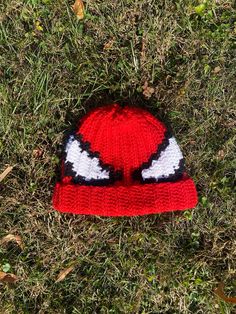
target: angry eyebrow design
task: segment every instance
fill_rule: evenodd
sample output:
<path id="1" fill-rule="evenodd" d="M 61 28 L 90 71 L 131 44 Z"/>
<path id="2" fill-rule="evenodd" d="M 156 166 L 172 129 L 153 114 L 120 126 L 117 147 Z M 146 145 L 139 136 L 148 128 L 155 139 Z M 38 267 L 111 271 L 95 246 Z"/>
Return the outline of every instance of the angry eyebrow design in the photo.
<path id="1" fill-rule="evenodd" d="M 71 176 L 74 183 L 89 185 L 108 185 L 113 183 L 117 180 L 121 179 L 121 171 L 115 171 L 113 166 L 102 162 L 98 152 L 92 152 L 90 147 L 90 143 L 83 141 L 81 134 L 74 134 L 69 136 L 65 146 L 65 154 L 64 163 L 65 167 L 64 174 L 66 176 Z"/>
<path id="2" fill-rule="evenodd" d="M 143 183 L 149 183 L 171 182 L 176 181 L 181 178 L 184 172 L 185 168 L 185 163 L 184 158 L 174 136 L 168 131 L 166 131 L 164 140 L 158 147 L 156 152 L 152 154 L 147 162 L 145 162 L 137 169 L 132 174 L 134 179 L 139 180 Z"/>

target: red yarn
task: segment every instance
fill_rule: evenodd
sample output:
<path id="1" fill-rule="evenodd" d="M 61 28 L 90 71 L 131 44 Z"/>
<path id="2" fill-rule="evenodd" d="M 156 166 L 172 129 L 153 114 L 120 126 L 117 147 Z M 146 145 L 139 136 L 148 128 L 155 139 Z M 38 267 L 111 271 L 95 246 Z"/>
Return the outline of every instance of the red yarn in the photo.
<path id="1" fill-rule="evenodd" d="M 167 138 L 167 130 L 164 124 L 158 120 L 148 112 L 139 108 L 127 106 L 123 107 L 115 104 L 97 108 L 82 118 L 75 135 L 70 138 L 66 149 L 67 159 L 63 160 L 62 175 L 61 181 L 56 184 L 53 197 L 53 205 L 56 210 L 79 214 L 88 214 L 106 216 L 128 216 L 141 215 L 193 208 L 197 203 L 197 195 L 194 183 L 180 166 L 181 159 L 179 163 L 179 169 L 176 169 L 176 154 L 181 154 L 173 137 Z M 115 173 L 121 172 L 121 179 L 116 179 Z M 138 169 L 140 178 L 133 176 Z M 163 171 L 163 175 L 158 177 L 157 173 Z M 80 160 L 76 160 L 78 151 Z M 148 175 L 152 175 L 149 183 Z"/>

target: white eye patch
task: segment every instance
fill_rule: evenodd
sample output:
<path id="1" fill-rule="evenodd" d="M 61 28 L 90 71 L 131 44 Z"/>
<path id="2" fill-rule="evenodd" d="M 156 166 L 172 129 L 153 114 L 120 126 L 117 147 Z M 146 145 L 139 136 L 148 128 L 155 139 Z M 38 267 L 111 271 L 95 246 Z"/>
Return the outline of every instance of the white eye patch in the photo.
<path id="1" fill-rule="evenodd" d="M 144 181 L 153 180 L 157 182 L 164 181 L 168 181 L 168 179 L 173 179 L 182 174 L 184 170 L 184 161 L 182 153 L 174 137 L 170 137 L 168 140 L 167 145 L 162 151 L 158 153 L 156 158 L 154 157 L 149 164 L 149 168 L 143 168 L 141 172 L 141 176 Z"/>
<path id="2" fill-rule="evenodd" d="M 86 182 L 94 181 L 94 180 L 98 181 L 109 180 L 111 174 L 109 169 L 105 169 L 102 165 L 98 157 L 94 154 L 90 152 L 85 149 L 83 144 L 78 137 L 71 135 L 68 140 L 65 149 L 66 156 L 65 157 L 65 176 L 72 176 L 73 178 L 82 180 Z"/>

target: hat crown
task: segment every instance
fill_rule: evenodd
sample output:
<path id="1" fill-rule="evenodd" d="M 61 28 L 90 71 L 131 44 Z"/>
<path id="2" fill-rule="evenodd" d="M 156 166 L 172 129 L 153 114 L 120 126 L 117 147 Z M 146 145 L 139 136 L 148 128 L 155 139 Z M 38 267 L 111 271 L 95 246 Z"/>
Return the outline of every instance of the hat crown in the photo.
<path id="1" fill-rule="evenodd" d="M 115 170 L 121 170 L 123 174 L 123 183 L 128 184 L 132 183 L 132 173 L 136 168 L 140 167 L 143 163 L 148 161 L 149 157 L 156 152 L 157 148 L 163 141 L 165 137 L 166 128 L 163 123 L 158 120 L 148 112 L 140 108 L 128 106 L 121 106 L 117 104 L 114 104 L 96 109 L 83 118 L 76 133 L 81 135 L 84 141 L 89 143 L 91 151 L 99 153 L 100 158 L 104 163 L 112 165 Z"/>

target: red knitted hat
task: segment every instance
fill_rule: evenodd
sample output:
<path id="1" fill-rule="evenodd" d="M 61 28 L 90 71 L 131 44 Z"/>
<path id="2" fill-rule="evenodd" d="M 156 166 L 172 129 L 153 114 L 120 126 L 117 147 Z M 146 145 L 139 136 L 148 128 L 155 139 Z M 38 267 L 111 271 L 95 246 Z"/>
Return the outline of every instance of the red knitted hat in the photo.
<path id="1" fill-rule="evenodd" d="M 194 183 L 190 177 L 185 172 L 183 156 L 175 139 L 163 124 L 148 112 L 139 108 L 113 104 L 96 109 L 83 117 L 75 133 L 69 136 L 66 143 L 62 163 L 61 181 L 56 184 L 53 197 L 53 205 L 56 210 L 79 214 L 86 214 L 106 216 L 132 216 L 193 208 L 197 202 L 197 195 Z"/>

